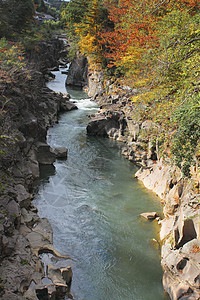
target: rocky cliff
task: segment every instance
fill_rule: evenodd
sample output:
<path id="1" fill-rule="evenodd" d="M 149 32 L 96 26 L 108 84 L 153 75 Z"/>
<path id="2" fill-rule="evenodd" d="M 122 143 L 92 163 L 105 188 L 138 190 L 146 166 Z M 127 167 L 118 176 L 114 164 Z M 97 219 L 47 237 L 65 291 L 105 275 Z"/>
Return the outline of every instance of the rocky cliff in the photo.
<path id="1" fill-rule="evenodd" d="M 79 55 L 77 52 L 77 55 L 73 60 L 70 65 L 66 82 L 66 85 L 75 87 L 82 88 L 88 84 L 88 77 L 87 79 L 88 71 L 88 63 L 87 58 L 83 55 Z"/>
<path id="2" fill-rule="evenodd" d="M 198 178 L 194 177 L 193 179 L 184 178 L 180 170 L 172 165 L 170 161 L 165 161 L 159 157 L 159 153 L 156 145 L 151 140 L 151 131 L 156 126 L 151 120 L 147 120 L 141 123 L 134 122 L 130 114 L 131 110 L 131 98 L 137 91 L 131 89 L 127 86 L 121 85 L 117 86 L 110 82 L 102 82 L 103 76 L 97 72 L 93 72 L 89 77 L 89 95 L 98 102 L 101 109 L 96 115 L 91 118 L 87 127 L 87 133 L 90 135 L 98 135 L 108 137 L 123 142 L 122 154 L 132 162 L 140 166 L 140 170 L 134 176 L 142 181 L 146 187 L 156 193 L 160 198 L 163 204 L 164 219 L 159 221 L 161 227 L 160 234 L 161 256 L 161 263 L 164 272 L 163 279 L 163 285 L 165 290 L 169 295 L 171 299 L 200 299 L 200 197 L 195 187 L 199 185 Z"/>
<path id="3" fill-rule="evenodd" d="M 59 268 L 49 265 L 46 271 L 39 255 L 49 252 L 58 257 L 67 257 L 57 252 L 53 245 L 53 235 L 51 227 L 47 219 L 40 219 L 37 213 L 37 208 L 32 205 L 31 200 L 33 197 L 33 181 L 40 176 L 40 166 L 46 164 L 52 164 L 63 149 L 52 150 L 46 143 L 46 137 L 47 129 L 57 122 L 58 113 L 62 111 L 67 111 L 76 108 L 69 100 L 68 96 L 53 92 L 45 86 L 45 73 L 38 71 L 38 66 L 34 67 L 33 60 L 29 63 L 29 68 L 14 73 L 14 80 L 10 81 L 0 80 L 0 87 L 1 92 L 0 105 L 0 192 L 1 196 L 0 207 L 0 251 L 1 255 L 0 260 L 0 295 L 1 299 L 61 299 L 68 289 L 72 276 L 71 268 Z M 46 71 L 50 65 L 37 59 L 37 63 Z M 58 50 L 54 42 L 51 46 L 50 54 Z M 44 284 L 43 278 L 48 278 L 48 284 Z M 61 53 L 63 48 L 59 46 Z"/>

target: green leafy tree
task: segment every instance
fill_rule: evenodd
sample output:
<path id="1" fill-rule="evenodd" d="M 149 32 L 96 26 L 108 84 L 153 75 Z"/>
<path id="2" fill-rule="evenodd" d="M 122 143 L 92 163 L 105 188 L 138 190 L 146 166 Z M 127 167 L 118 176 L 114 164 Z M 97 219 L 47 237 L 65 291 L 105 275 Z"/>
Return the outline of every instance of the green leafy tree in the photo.
<path id="1" fill-rule="evenodd" d="M 32 0 L 0 0 L 0 38 L 3 37 L 10 37 L 14 35 L 12 34 L 19 33 L 23 30 L 23 29 L 27 27 L 32 19 L 33 19 L 34 11 L 34 4 Z"/>
<path id="2" fill-rule="evenodd" d="M 200 156 L 200 97 L 200 93 L 192 97 L 178 108 L 174 111 L 173 120 L 177 125 L 177 129 L 174 134 L 172 140 L 172 153 L 175 159 L 175 163 L 181 168 L 185 176 L 190 176 L 190 166 L 195 165 L 199 163 L 198 159 Z"/>

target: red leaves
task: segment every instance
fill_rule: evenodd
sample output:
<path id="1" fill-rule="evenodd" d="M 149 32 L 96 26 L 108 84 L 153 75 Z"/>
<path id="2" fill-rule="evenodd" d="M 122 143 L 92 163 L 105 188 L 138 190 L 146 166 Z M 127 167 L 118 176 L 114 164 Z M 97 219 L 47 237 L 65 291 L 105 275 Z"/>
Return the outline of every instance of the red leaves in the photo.
<path id="1" fill-rule="evenodd" d="M 114 62 L 114 64 L 118 64 L 122 57 L 126 56 L 126 53 L 130 51 L 131 48 L 135 48 L 133 57 L 138 48 L 139 52 L 138 50 L 137 60 L 142 48 L 145 50 L 158 43 L 155 26 L 155 17 L 150 13 L 151 3 L 154 0 L 140 2 L 136 0 L 125 0 L 123 1 L 119 1 L 119 5 L 117 7 L 116 5 L 110 6 L 110 15 L 109 13 L 110 20 L 114 22 L 115 26 L 114 30 L 110 32 L 105 32 L 100 34 L 101 39 L 100 43 L 104 46 L 106 50 L 105 57 L 113 61 L 112 66 Z"/>

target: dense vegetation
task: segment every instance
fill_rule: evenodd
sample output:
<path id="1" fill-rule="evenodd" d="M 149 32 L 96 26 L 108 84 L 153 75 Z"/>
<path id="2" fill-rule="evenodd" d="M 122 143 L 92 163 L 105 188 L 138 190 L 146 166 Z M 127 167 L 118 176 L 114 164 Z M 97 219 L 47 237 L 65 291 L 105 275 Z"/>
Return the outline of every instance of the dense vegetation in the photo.
<path id="1" fill-rule="evenodd" d="M 151 119 L 158 125 L 156 130 L 152 133 L 164 157 L 175 161 L 178 166 L 182 168 L 185 175 L 189 175 L 189 166 L 193 164 L 198 165 L 200 153 L 200 120 L 199 116 L 200 108 L 200 76 L 199 72 L 200 56 L 200 7 L 199 0 L 109 0 L 71 0 L 70 2 L 49 0 L 50 6 L 45 4 L 43 0 L 0 0 L 0 82 L 13 80 L 15 72 L 23 70 L 25 62 L 24 57 L 27 51 L 37 50 L 37 45 L 41 40 L 51 38 L 53 32 L 64 26 L 71 41 L 71 55 L 73 56 L 78 49 L 89 58 L 91 66 L 103 70 L 106 79 L 111 76 L 117 83 L 131 86 L 135 90 L 131 100 L 132 119 L 136 122 L 140 122 L 145 119 Z M 35 11 L 48 13 L 57 18 L 59 13 L 55 9 L 60 7 L 61 21 L 47 21 L 40 23 L 35 20 Z"/>
<path id="2" fill-rule="evenodd" d="M 32 51 L 38 51 L 38 43 L 41 41 L 51 39 L 53 34 L 62 28 L 60 21 L 54 20 L 50 20 L 38 21 L 35 17 L 36 11 L 49 14 L 54 17 L 58 17 L 59 13 L 53 6 L 46 5 L 43 0 L 0 0 L 0 61 L 1 65 L 0 72 L 0 82 L 14 80 L 14 74 L 23 70 L 26 64 L 25 60 L 25 56 Z"/>
<path id="3" fill-rule="evenodd" d="M 144 119 L 152 119 L 157 125 L 158 130 L 154 134 L 163 156 L 173 158 L 185 175 L 189 175 L 189 165 L 198 163 L 200 142 L 200 75 L 199 71 L 200 59 L 200 5 L 199 0 L 145 0 L 141 1 L 137 0 L 72 0 L 61 5 L 61 17 L 66 26 L 69 35 L 75 39 L 80 51 L 89 57 L 91 64 L 103 69 L 105 74 L 114 76 L 118 82 L 122 81 L 132 86 L 137 92 L 132 98 L 132 116 L 135 121 L 140 121 Z"/>

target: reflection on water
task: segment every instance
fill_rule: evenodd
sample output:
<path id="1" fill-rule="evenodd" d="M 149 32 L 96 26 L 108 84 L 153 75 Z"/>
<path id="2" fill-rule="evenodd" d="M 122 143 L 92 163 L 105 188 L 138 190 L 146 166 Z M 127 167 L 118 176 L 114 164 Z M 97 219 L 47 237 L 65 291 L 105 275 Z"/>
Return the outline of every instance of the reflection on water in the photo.
<path id="1" fill-rule="evenodd" d="M 75 101 L 80 109 L 61 115 L 59 124 L 48 130 L 48 142 L 52 147 L 63 146 L 68 148 L 68 159 L 64 161 L 56 161 L 55 166 L 56 171 L 45 171 L 46 177 L 42 172 L 41 183 L 38 194 L 33 203 L 38 207 L 40 216 L 49 218 L 53 229 L 55 247 L 60 251 L 70 256 L 73 260 L 55 262 L 64 266 L 71 265 L 73 270 L 73 280 L 71 290 L 74 299 L 81 300 L 140 300 L 161 300 L 165 299 L 161 282 L 162 274 L 158 252 L 149 242 L 152 237 L 157 238 L 159 228 L 155 221 L 149 222 L 140 218 L 138 214 L 148 211 L 161 211 L 161 206 L 158 197 L 146 190 L 133 176 L 137 168 L 121 156 L 120 151 L 121 144 L 111 140 L 86 136 L 86 125 L 88 119 L 87 115 L 97 111 L 97 106 L 80 91 L 76 91 L 77 93 Z M 60 81 L 56 77 L 57 82 L 51 82 L 52 88 L 56 87 L 60 90 Z M 55 258 L 45 255 L 47 262 Z"/>

